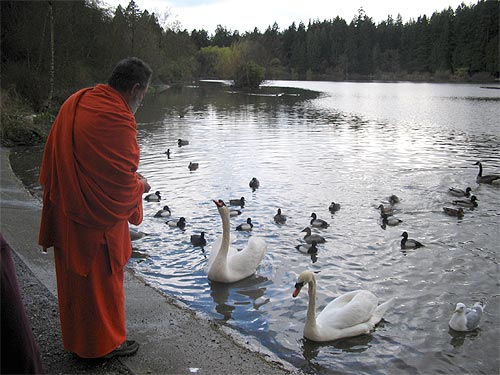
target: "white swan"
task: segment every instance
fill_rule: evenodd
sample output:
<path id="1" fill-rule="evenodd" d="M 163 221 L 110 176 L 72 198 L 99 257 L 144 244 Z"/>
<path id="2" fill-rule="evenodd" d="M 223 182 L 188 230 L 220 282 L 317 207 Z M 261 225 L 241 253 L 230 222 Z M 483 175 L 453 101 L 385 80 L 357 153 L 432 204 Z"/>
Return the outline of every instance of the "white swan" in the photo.
<path id="1" fill-rule="evenodd" d="M 267 243 L 261 238 L 253 236 L 249 239 L 247 247 L 239 252 L 230 246 L 230 216 L 229 209 L 222 200 L 214 201 L 221 217 L 223 230 L 222 235 L 212 246 L 208 263 L 208 278 L 213 281 L 225 283 L 230 283 L 238 281 L 248 277 L 255 273 L 257 267 L 263 258 L 267 249 Z"/>
<path id="2" fill-rule="evenodd" d="M 363 334 L 368 334 L 381 319 L 387 310 L 393 305 L 394 299 L 392 298 L 378 306 L 378 299 L 372 292 L 365 290 L 358 290 L 346 293 L 338 297 L 332 301 L 316 316 L 315 308 L 316 290 L 316 281 L 313 272 L 306 270 L 299 275 L 298 280 L 295 286 L 293 297 L 297 296 L 304 285 L 308 283 L 309 300 L 306 321 L 303 334 L 309 340 L 320 342 L 325 342 L 347 337 L 351 337 Z"/>

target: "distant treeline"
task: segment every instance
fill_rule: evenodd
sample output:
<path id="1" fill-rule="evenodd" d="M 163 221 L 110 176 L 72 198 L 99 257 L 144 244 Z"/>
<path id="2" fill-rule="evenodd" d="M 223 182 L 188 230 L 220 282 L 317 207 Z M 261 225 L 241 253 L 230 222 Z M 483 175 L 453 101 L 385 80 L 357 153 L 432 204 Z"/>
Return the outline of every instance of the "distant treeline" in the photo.
<path id="1" fill-rule="evenodd" d="M 275 24 L 262 31 L 258 30 L 242 33 L 218 26 L 212 35 L 206 30 L 182 30 L 174 26 L 162 26 L 156 14 L 140 9 L 133 0 L 125 9 L 120 6 L 113 10 L 105 9 L 99 0 L 71 1 L 9 1 L 1 0 L 1 84 L 3 89 L 28 99 L 34 108 L 39 109 L 60 101 L 75 89 L 105 80 L 116 62 L 125 56 L 138 56 L 148 62 L 155 72 L 153 83 L 172 83 L 204 78 L 234 79 L 243 86 L 262 79 L 366 80 L 370 79 L 444 81 L 492 80 L 499 77 L 499 24 L 500 2 L 496 0 L 479 1 L 474 5 L 461 5 L 455 10 L 450 8 L 403 23 L 400 15 L 376 24 L 361 8 L 349 23 L 340 17 L 324 20 L 312 20 L 307 24 L 293 24 L 284 29 Z"/>

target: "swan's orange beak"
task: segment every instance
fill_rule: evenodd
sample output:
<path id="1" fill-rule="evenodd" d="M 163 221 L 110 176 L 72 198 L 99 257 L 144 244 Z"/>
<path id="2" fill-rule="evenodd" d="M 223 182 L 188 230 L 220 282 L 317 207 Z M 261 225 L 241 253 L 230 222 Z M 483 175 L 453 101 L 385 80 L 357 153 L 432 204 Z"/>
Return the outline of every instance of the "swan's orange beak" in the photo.
<path id="1" fill-rule="evenodd" d="M 220 200 L 215 201 L 217 200 L 213 200 L 213 201 L 216 205 L 218 207 L 222 207 L 226 205 L 224 204 L 223 200 L 219 199 Z"/>
<path id="2" fill-rule="evenodd" d="M 299 282 L 295 284 L 295 289 L 292 295 L 293 298 L 297 297 L 297 296 L 300 292 L 304 284 L 303 282 Z"/>

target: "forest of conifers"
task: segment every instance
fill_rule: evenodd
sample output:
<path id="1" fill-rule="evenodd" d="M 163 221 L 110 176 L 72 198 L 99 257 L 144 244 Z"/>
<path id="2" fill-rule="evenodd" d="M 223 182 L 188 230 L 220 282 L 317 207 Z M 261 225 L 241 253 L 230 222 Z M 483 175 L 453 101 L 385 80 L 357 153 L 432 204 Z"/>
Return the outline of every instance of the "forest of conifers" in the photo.
<path id="1" fill-rule="evenodd" d="M 184 30 L 174 24 L 160 23 L 158 15 L 141 8 L 132 0 L 126 8 L 106 9 L 99 0 L 71 1 L 9 1 L 1 0 L 1 53 L 2 91 L 12 91 L 28 100 L 35 109 L 46 106 L 48 101 L 59 102 L 75 89 L 105 81 L 115 63 L 125 56 L 137 56 L 149 63 L 155 72 L 153 84 L 189 81 L 202 78 L 234 79 L 239 66 L 250 63 L 262 70 L 265 79 L 340 80 L 410 80 L 445 81 L 492 80 L 499 77 L 499 18 L 500 2 L 496 0 L 480 1 L 472 5 L 463 4 L 456 9 L 449 8 L 402 23 L 401 17 L 388 16 L 386 20 L 377 24 L 361 9 L 349 22 L 332 13 L 331 18 L 323 20 L 310 20 L 308 24 L 271 25 L 264 31 L 256 30 L 244 32 L 232 31 L 221 25 L 212 33 L 206 30 Z"/>

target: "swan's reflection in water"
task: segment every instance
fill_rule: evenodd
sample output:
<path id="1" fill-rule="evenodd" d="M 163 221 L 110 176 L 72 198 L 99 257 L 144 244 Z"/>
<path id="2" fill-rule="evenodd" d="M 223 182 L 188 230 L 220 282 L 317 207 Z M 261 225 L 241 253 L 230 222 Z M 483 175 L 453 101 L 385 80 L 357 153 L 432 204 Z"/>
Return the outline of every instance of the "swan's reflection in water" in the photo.
<path id="1" fill-rule="evenodd" d="M 309 361 L 314 361 L 324 347 L 329 351 L 336 350 L 348 353 L 362 353 L 370 347 L 370 343 L 373 339 L 373 334 L 365 334 L 359 336 L 341 339 L 333 341 L 321 343 L 316 342 L 303 338 L 301 340 L 303 357 Z"/>
<path id="2" fill-rule="evenodd" d="M 268 278 L 257 275 L 253 275 L 245 279 L 234 283 L 227 284 L 210 281 L 210 294 L 215 303 L 215 308 L 216 312 L 223 316 L 222 320 L 226 322 L 232 319 L 239 320 L 233 314 L 238 306 L 250 306 L 245 309 L 249 312 L 256 311 L 262 306 L 268 303 L 269 299 L 264 297 L 266 290 L 266 284 L 270 282 Z M 263 319 L 259 313 L 254 319 Z"/>

